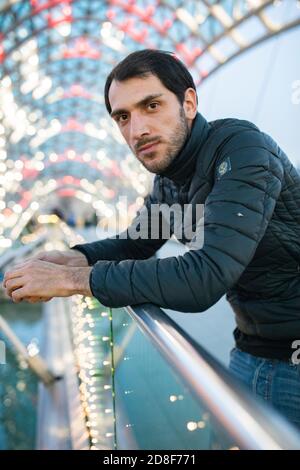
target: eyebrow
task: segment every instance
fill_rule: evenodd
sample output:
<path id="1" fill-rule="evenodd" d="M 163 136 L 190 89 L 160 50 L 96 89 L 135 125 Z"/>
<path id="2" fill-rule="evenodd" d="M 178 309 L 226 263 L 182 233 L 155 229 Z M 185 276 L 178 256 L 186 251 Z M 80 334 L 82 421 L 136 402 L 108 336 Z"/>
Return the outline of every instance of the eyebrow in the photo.
<path id="1" fill-rule="evenodd" d="M 144 98 L 135 104 L 135 107 L 142 107 L 154 99 L 161 97 L 164 94 L 160 93 L 156 93 L 158 94 L 154 94 L 148 95 Z M 125 109 L 122 108 L 118 109 L 117 109 L 111 112 L 111 116 L 113 119 L 113 117 L 129 112 Z"/>

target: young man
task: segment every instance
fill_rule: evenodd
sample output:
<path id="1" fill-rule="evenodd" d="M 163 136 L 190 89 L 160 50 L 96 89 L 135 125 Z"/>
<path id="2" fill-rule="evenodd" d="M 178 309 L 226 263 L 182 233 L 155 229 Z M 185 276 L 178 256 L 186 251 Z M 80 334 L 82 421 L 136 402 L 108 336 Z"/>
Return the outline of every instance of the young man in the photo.
<path id="1" fill-rule="evenodd" d="M 293 341 L 300 338 L 300 177 L 286 156 L 274 141 L 250 122 L 233 119 L 225 119 L 208 123 L 197 110 L 197 97 L 193 79 L 184 65 L 171 54 L 152 50 L 145 50 L 131 54 L 115 67 L 107 79 L 105 90 L 106 107 L 136 158 L 151 172 L 156 174 L 152 191 L 135 223 L 138 228 L 145 213 L 150 229 L 153 221 L 149 213 L 153 204 L 198 206 L 204 204 L 204 244 L 189 251 L 182 256 L 157 259 L 151 256 L 166 242 L 161 236 L 130 237 L 130 227 L 126 237 L 105 240 L 77 246 L 66 252 L 46 252 L 5 274 L 5 284 L 8 294 L 17 302 L 22 299 L 31 301 L 42 300 L 55 296 L 67 296 L 76 293 L 95 296 L 106 306 L 117 307 L 150 302 L 163 307 L 185 312 L 203 312 L 217 302 L 225 293 L 236 315 L 237 327 L 234 333 L 237 347 L 231 352 L 231 369 L 258 394 L 270 401 L 292 421 L 300 426 L 300 366 L 291 362 Z M 192 225 L 197 233 L 199 220 L 193 216 Z M 183 235 L 180 241 L 187 244 L 190 240 Z M 174 228 L 172 219 L 170 225 L 171 233 Z"/>

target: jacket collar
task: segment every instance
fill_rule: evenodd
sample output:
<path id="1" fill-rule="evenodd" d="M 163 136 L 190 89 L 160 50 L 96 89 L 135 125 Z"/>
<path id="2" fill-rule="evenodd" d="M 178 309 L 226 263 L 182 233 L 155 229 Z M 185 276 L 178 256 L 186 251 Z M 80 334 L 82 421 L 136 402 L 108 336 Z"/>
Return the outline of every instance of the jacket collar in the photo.
<path id="1" fill-rule="evenodd" d="M 201 149 L 208 135 L 209 129 L 209 124 L 201 114 L 198 112 L 193 122 L 192 129 L 182 149 L 164 172 L 160 173 L 160 175 L 168 178 L 179 184 L 185 183 L 194 173 L 198 157 Z"/>

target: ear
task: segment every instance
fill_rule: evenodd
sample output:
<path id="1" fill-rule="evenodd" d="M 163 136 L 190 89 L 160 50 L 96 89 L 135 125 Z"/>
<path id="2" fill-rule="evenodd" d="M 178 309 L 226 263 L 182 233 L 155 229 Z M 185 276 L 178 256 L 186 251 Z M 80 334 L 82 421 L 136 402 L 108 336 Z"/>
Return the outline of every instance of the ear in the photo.
<path id="1" fill-rule="evenodd" d="M 196 91 L 192 88 L 188 88 L 185 92 L 185 98 L 183 104 L 183 106 L 185 113 L 187 119 L 192 120 L 194 119 L 197 113 L 197 96 Z"/>

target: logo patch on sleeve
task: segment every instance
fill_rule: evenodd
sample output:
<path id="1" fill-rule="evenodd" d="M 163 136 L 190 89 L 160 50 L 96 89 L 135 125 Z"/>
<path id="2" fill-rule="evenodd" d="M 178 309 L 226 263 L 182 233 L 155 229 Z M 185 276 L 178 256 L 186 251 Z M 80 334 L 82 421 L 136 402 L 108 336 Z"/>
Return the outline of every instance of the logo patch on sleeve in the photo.
<path id="1" fill-rule="evenodd" d="M 229 171 L 231 170 L 231 164 L 230 159 L 228 156 L 217 168 L 217 179 L 219 179 L 225 174 Z"/>

